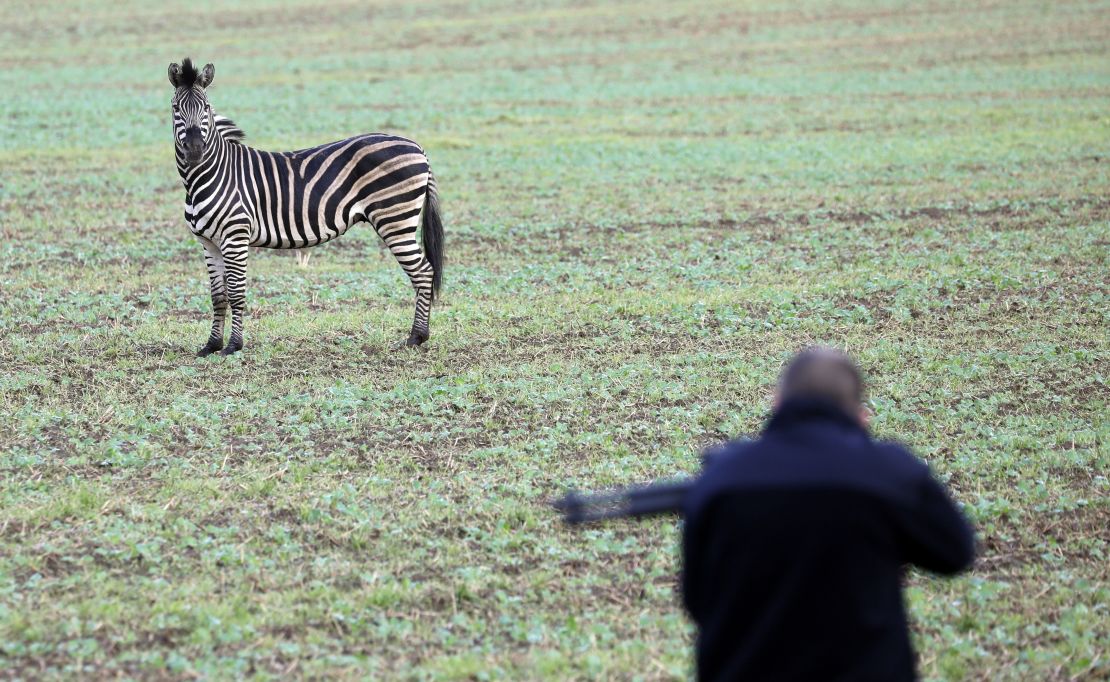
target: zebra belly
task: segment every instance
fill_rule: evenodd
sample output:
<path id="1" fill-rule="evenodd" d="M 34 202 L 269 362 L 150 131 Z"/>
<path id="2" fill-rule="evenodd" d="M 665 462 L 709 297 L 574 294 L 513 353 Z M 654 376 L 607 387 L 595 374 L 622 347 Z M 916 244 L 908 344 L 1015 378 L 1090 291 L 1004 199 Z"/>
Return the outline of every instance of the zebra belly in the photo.
<path id="1" fill-rule="evenodd" d="M 323 229 L 312 226 L 305 229 L 305 235 L 303 239 L 297 229 L 289 230 L 283 226 L 279 229 L 272 227 L 265 227 L 255 230 L 251 245 L 256 247 L 278 249 L 300 249 L 314 247 L 332 240 L 344 234 L 354 224 L 362 221 L 356 220 L 347 225 L 336 227 L 329 226 Z"/>

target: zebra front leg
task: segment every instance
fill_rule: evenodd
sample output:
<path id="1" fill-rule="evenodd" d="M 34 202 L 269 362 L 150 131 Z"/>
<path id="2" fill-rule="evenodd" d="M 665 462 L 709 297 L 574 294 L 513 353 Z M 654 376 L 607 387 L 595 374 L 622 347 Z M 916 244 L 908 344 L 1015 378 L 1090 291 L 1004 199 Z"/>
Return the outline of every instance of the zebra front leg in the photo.
<path id="1" fill-rule="evenodd" d="M 206 343 L 197 353 L 198 357 L 204 357 L 220 350 L 224 347 L 224 325 L 228 308 L 228 300 L 225 279 L 224 259 L 218 247 L 208 239 L 199 237 L 205 251 L 205 260 L 209 278 L 213 315 L 212 325 L 209 338 Z"/>
<path id="2" fill-rule="evenodd" d="M 230 233 L 221 244 L 221 249 L 224 259 L 227 296 L 232 316 L 232 327 L 228 342 L 221 352 L 225 357 L 243 349 L 243 326 L 245 310 L 245 296 L 248 244 L 246 230 Z"/>

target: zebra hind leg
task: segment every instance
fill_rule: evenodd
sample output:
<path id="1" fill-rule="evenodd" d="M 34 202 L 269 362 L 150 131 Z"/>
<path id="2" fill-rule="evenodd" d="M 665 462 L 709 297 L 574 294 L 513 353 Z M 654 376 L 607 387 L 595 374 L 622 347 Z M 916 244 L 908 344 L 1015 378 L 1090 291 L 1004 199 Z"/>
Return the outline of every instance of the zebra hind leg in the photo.
<path id="1" fill-rule="evenodd" d="M 410 334 L 404 345 L 408 347 L 416 347 L 421 345 L 429 339 L 430 335 L 429 328 L 430 312 L 432 297 L 430 281 L 430 264 L 424 261 L 427 266 L 429 282 L 426 287 L 418 287 L 415 281 L 413 283 L 416 290 L 416 309 Z"/>
<path id="2" fill-rule="evenodd" d="M 409 278 L 416 293 L 415 312 L 413 324 L 408 338 L 404 343 L 404 347 L 418 347 L 430 338 L 429 328 L 430 312 L 433 295 L 433 269 L 416 240 L 416 233 L 420 220 L 419 214 L 406 213 L 394 222 L 380 221 L 374 227 Z"/>

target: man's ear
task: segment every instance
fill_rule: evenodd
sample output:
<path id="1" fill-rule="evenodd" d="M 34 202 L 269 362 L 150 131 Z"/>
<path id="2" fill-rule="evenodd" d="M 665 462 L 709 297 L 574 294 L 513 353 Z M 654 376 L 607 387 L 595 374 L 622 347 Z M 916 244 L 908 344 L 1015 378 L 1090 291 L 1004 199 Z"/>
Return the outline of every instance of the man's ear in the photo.
<path id="1" fill-rule="evenodd" d="M 870 410 L 866 404 L 861 403 L 860 408 L 859 406 L 858 420 L 861 426 L 866 430 L 869 426 L 870 420 L 872 415 Z"/>
<path id="2" fill-rule="evenodd" d="M 181 66 L 177 63 L 170 63 L 168 69 L 168 77 L 170 82 L 175 88 L 180 87 Z"/>
<path id="3" fill-rule="evenodd" d="M 211 83 L 214 77 L 214 66 L 212 63 L 208 63 L 203 68 L 196 82 L 201 88 L 207 88 Z"/>

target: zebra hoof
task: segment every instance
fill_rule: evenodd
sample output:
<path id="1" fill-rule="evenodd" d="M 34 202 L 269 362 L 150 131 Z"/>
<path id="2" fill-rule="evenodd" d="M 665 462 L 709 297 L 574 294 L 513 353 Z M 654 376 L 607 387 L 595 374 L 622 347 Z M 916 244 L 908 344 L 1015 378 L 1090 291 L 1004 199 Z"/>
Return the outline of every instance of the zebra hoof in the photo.
<path id="1" fill-rule="evenodd" d="M 428 340 L 429 336 L 426 334 L 420 334 L 413 332 L 404 343 L 404 347 L 411 348 L 415 348 L 419 347 Z"/>
<path id="2" fill-rule="evenodd" d="M 235 353 L 242 350 L 243 346 L 241 342 L 230 342 L 220 353 L 221 355 L 226 357 Z"/>
<path id="3" fill-rule="evenodd" d="M 206 357 L 216 352 L 220 351 L 223 346 L 222 341 L 219 343 L 209 342 L 197 352 L 197 357 Z"/>

